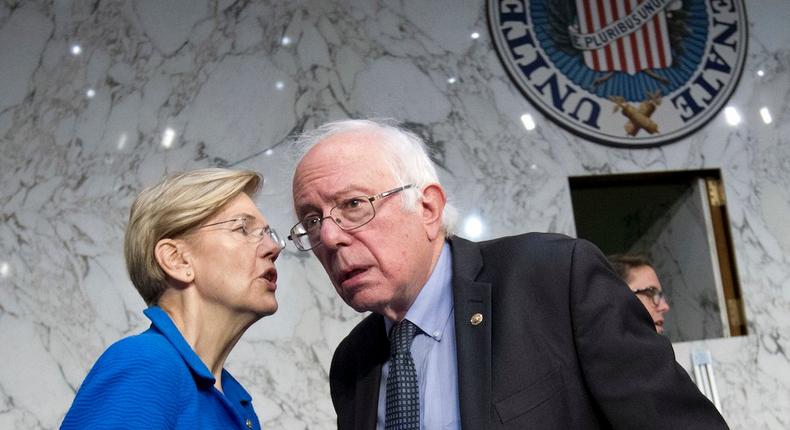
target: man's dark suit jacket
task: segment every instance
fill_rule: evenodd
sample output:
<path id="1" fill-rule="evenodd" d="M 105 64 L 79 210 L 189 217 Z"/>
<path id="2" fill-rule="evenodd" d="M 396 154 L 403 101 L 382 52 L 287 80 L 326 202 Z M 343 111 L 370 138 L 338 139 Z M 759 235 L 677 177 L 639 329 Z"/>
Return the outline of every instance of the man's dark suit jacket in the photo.
<path id="1" fill-rule="evenodd" d="M 641 303 L 609 267 L 600 251 L 588 242 L 554 234 L 533 233 L 477 243 L 458 238 L 449 239 L 453 255 L 453 291 L 461 422 L 463 429 L 727 429 L 722 417 L 675 361 L 670 341 L 655 332 L 654 324 Z M 375 429 L 376 423 L 381 365 L 388 360 L 389 346 L 382 316 L 373 314 L 364 319 L 341 343 L 334 354 L 330 372 L 331 393 L 340 429 Z M 482 323 L 474 326 L 469 320 L 476 312 L 483 315 Z"/>

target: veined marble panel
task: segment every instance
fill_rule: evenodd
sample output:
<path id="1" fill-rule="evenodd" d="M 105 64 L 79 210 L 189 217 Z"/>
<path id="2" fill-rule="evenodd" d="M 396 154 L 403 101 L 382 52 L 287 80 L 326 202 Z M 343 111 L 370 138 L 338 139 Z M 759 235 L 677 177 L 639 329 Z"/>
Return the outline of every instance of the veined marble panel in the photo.
<path id="1" fill-rule="evenodd" d="M 658 275 L 667 300 L 670 304 L 670 309 L 664 316 L 665 335 L 674 342 L 724 337 L 729 335 L 729 328 L 726 324 L 726 307 L 722 299 L 720 304 L 719 293 L 722 289 L 718 273 L 718 260 L 713 258 L 716 254 L 715 243 L 708 239 L 713 234 L 708 232 L 710 215 L 707 209 L 707 192 L 703 181 L 698 179 L 689 183 L 687 188 L 659 219 L 658 219 L 628 252 L 647 252 Z"/>
<path id="2" fill-rule="evenodd" d="M 567 176 L 714 167 L 722 170 L 750 334 L 745 337 L 676 344 L 678 359 L 688 367 L 690 351 L 700 348 L 713 352 L 724 415 L 733 428 L 783 429 L 790 426 L 790 256 L 790 175 L 790 33 L 783 30 L 790 21 L 790 4 L 784 0 L 746 1 L 750 27 L 749 56 L 742 80 L 730 103 L 741 114 L 741 123 L 730 126 L 721 115 L 691 137 L 661 148 L 635 151 L 613 149 L 580 140 L 542 117 L 509 81 L 488 37 L 483 0 L 324 1 L 110 0 L 100 2 L 28 0 L 0 3 L 0 328 L 0 429 L 56 429 L 86 372 L 104 348 L 118 338 L 144 330 L 143 305 L 127 278 L 122 258 L 122 237 L 130 202 L 139 191 L 168 172 L 206 166 L 248 167 L 262 171 L 267 179 L 258 203 L 273 225 L 284 232 L 295 222 L 290 205 L 291 160 L 285 137 L 329 119 L 372 116 L 398 118 L 430 141 L 445 184 L 462 217 L 478 216 L 483 228 L 461 234 L 484 238 L 533 230 L 575 233 Z M 280 311 L 249 329 L 229 358 L 228 367 L 251 391 L 264 428 L 335 428 L 326 375 L 334 347 L 361 317 L 339 301 L 316 260 L 289 248 L 278 261 Z M 538 126 L 529 132 L 520 122 L 523 114 L 531 114 Z M 770 111 L 770 123 L 759 111 Z"/>

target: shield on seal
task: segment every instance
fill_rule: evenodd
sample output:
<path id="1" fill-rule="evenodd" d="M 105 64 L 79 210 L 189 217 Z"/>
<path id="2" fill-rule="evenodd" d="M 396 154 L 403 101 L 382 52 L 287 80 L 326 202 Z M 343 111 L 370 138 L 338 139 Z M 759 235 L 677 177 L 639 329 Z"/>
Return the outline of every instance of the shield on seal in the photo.
<path id="1" fill-rule="evenodd" d="M 583 55 L 585 65 L 593 70 L 604 72 L 614 71 L 625 72 L 632 75 L 646 69 L 668 68 L 672 63 L 669 34 L 665 11 L 659 6 L 651 9 L 652 3 L 661 3 L 650 0 L 576 0 L 578 27 L 580 33 L 596 40 L 593 46 L 603 46 L 584 50 Z"/>
<path id="2" fill-rule="evenodd" d="M 646 148 L 658 146 L 681 139 L 697 130 L 717 115 L 735 89 L 744 67 L 748 39 L 744 0 L 711 1 L 707 0 L 488 0 L 488 16 L 494 43 L 507 72 L 534 107 L 561 126 L 589 140 L 615 147 Z"/>

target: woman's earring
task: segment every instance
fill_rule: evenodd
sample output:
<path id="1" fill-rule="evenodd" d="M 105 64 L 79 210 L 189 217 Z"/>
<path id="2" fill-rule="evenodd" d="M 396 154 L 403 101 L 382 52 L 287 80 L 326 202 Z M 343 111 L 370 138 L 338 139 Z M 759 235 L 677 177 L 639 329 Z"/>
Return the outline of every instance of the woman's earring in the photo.
<path id="1" fill-rule="evenodd" d="M 191 272 L 189 271 L 187 271 L 186 274 L 187 277 L 190 277 L 191 276 Z"/>

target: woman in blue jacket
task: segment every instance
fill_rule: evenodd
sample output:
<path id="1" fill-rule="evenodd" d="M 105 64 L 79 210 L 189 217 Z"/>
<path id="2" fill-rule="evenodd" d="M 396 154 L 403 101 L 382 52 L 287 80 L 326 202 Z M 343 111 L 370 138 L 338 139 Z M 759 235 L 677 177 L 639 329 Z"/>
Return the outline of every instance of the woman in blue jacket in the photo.
<path id="1" fill-rule="evenodd" d="M 275 312 L 278 306 L 275 295 L 277 275 L 274 263 L 285 244 L 251 200 L 263 182 L 256 172 L 221 169 L 203 169 L 171 176 L 140 193 L 131 209 L 124 245 L 127 268 L 132 282 L 149 307 L 143 312 L 151 321 L 151 327 L 141 334 L 123 339 L 110 346 L 99 358 L 83 382 L 62 425 L 63 429 L 136 428 L 154 429 L 259 429 L 260 425 L 247 391 L 223 367 L 225 360 L 246 329 L 259 319 Z"/>

